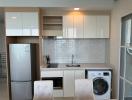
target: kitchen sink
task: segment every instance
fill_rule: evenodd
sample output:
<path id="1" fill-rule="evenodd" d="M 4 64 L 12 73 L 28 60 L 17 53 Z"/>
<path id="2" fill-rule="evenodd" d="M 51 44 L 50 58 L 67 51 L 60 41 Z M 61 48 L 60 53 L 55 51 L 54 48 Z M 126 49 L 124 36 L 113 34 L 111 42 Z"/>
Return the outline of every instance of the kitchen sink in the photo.
<path id="1" fill-rule="evenodd" d="M 78 64 L 67 64 L 66 67 L 80 67 L 80 65 Z"/>

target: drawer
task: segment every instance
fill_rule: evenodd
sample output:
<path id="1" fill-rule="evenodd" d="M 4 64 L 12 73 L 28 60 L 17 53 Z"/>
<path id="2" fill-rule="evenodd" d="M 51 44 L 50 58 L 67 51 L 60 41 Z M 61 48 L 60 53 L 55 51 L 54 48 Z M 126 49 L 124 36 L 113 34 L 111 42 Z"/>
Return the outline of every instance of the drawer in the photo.
<path id="1" fill-rule="evenodd" d="M 63 71 L 41 71 L 41 78 L 44 77 L 63 77 Z"/>

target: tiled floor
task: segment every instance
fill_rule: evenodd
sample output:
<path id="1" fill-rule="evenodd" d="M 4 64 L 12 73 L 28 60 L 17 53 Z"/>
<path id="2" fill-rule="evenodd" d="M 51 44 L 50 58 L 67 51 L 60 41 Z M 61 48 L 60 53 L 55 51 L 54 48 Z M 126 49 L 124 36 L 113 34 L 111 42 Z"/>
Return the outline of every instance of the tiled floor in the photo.
<path id="1" fill-rule="evenodd" d="M 7 80 L 4 78 L 0 78 L 0 100 L 10 100 L 8 98 L 7 85 Z"/>

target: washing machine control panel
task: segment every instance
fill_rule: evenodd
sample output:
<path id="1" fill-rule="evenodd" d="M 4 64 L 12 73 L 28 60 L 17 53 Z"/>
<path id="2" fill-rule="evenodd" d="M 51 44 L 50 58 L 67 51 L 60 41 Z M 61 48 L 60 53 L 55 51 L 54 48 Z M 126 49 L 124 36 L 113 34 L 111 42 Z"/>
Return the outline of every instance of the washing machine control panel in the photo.
<path id="1" fill-rule="evenodd" d="M 87 78 L 91 78 L 100 77 L 111 77 L 111 71 L 88 71 L 87 74 Z"/>
<path id="2" fill-rule="evenodd" d="M 105 76 L 109 76 L 109 72 L 104 72 L 103 75 Z"/>

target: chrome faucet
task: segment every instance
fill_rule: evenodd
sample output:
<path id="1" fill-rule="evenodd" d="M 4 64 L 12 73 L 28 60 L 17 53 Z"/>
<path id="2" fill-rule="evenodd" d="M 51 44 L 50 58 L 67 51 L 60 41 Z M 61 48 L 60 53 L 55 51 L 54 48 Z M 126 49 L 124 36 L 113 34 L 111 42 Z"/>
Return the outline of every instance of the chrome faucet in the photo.
<path id="1" fill-rule="evenodd" d="M 74 62 L 74 55 L 72 53 L 72 65 Z"/>

